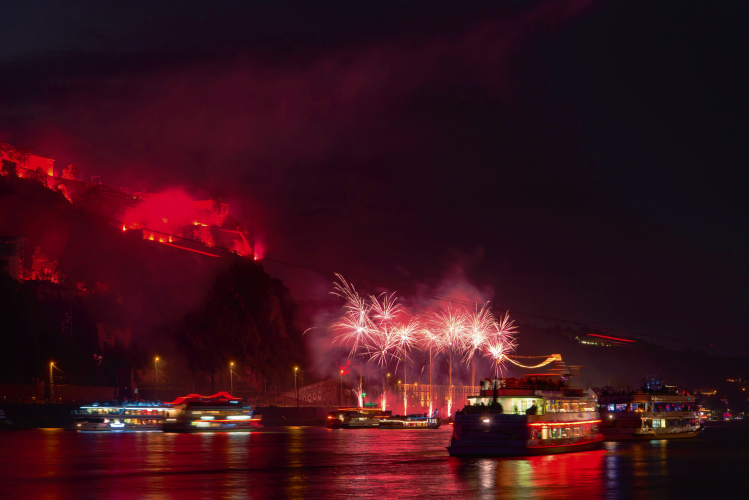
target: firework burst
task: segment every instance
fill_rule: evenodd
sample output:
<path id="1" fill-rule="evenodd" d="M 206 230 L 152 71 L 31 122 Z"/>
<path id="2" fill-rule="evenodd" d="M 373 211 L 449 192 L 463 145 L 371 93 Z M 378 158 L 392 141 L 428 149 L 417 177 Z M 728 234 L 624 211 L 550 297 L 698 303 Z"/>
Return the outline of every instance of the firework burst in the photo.
<path id="1" fill-rule="evenodd" d="M 448 308 L 432 314 L 430 323 L 432 328 L 441 338 L 443 349 L 449 350 L 453 350 L 461 345 L 466 324 L 466 313 L 461 309 L 448 306 Z"/>
<path id="2" fill-rule="evenodd" d="M 408 359 L 408 352 L 417 346 L 419 338 L 418 337 L 421 327 L 421 323 L 418 317 L 411 317 L 408 322 L 398 325 L 396 329 L 397 344 L 396 347 L 396 355 L 405 361 Z"/>
<path id="3" fill-rule="evenodd" d="M 346 302 L 343 315 L 336 322 L 331 325 L 331 329 L 340 332 L 335 339 L 341 344 L 351 345 L 350 357 L 355 355 L 370 342 L 373 323 L 370 317 L 371 306 L 357 293 L 353 285 L 346 282 L 342 275 L 335 274 L 341 282 L 336 282 L 332 294 L 343 298 Z"/>
<path id="4" fill-rule="evenodd" d="M 351 345 L 351 350 L 349 356 L 354 356 L 363 348 L 371 344 L 371 334 L 370 323 L 366 317 L 362 317 L 358 314 L 352 314 L 348 312 L 331 325 L 331 329 L 340 332 L 335 339 L 341 344 Z"/>
<path id="5" fill-rule="evenodd" d="M 449 389 L 446 403 L 449 416 L 453 407 L 452 388 L 453 356 L 460 353 L 463 362 L 475 369 L 476 353 L 491 360 L 496 376 L 502 373 L 507 356 L 516 350 L 516 327 L 508 312 L 496 318 L 487 303 L 469 312 L 462 308 L 451 305 L 444 309 L 419 316 L 411 316 L 404 310 L 395 293 L 362 296 L 341 275 L 337 274 L 332 294 L 344 299 L 343 315 L 330 326 L 336 333 L 336 342 L 350 348 L 349 357 L 363 356 L 383 368 L 393 361 L 404 364 L 404 412 L 407 412 L 406 364 L 410 359 L 410 354 L 415 348 L 429 353 L 429 412 L 433 412 L 432 375 L 432 361 L 438 353 L 445 353 L 449 366 Z M 361 385 L 358 390 L 354 389 L 360 406 L 364 403 Z M 385 381 L 383 380 L 382 408 L 386 407 Z M 472 372 L 472 386 L 475 373 Z"/>
<path id="6" fill-rule="evenodd" d="M 516 328 L 507 311 L 504 316 L 494 323 L 494 330 L 489 337 L 484 347 L 484 356 L 491 360 L 495 370 L 495 376 L 499 376 L 502 373 L 506 356 L 515 350 L 517 343 L 515 338 Z"/>
<path id="7" fill-rule="evenodd" d="M 477 307 L 474 313 L 465 314 L 464 324 L 464 328 L 460 337 L 460 343 L 459 348 L 463 355 L 463 362 L 469 364 L 472 360 L 476 352 L 482 349 L 495 329 L 497 322 L 487 303 L 479 309 Z"/>
<path id="8" fill-rule="evenodd" d="M 376 362 L 380 366 L 385 366 L 389 360 L 397 357 L 394 353 L 399 344 L 399 337 L 396 329 L 387 325 L 382 325 L 370 331 L 364 349 L 371 360 Z"/>
<path id="9" fill-rule="evenodd" d="M 389 295 L 384 293 L 377 297 L 371 295 L 369 296 L 370 304 L 370 311 L 372 315 L 372 320 L 380 324 L 386 324 L 392 321 L 394 321 L 401 312 L 401 304 L 397 303 L 397 298 L 394 291 L 393 293 Z M 381 303 L 380 301 L 380 297 L 382 297 Z"/>

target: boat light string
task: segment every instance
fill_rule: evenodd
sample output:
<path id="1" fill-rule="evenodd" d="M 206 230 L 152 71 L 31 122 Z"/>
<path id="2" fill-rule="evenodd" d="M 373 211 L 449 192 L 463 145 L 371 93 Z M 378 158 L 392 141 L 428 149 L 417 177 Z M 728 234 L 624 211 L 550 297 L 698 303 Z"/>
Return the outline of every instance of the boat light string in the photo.
<path id="1" fill-rule="evenodd" d="M 556 357 L 549 357 L 544 361 L 537 365 L 531 366 L 527 366 L 520 363 L 512 359 L 507 355 L 502 354 L 503 358 L 509 361 L 517 366 L 530 369 L 542 367 L 547 365 L 554 361 L 555 361 Z"/>

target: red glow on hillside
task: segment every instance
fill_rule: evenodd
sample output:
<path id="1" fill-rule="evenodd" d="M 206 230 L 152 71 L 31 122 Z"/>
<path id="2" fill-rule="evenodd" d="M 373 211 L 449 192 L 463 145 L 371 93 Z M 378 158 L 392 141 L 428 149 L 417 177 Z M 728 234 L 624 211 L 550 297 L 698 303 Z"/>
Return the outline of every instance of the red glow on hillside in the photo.
<path id="1" fill-rule="evenodd" d="M 198 211 L 192 198 L 183 191 L 176 189 L 172 189 L 161 193 L 151 194 L 143 193 L 144 198 L 142 202 L 125 213 L 124 220 L 125 226 L 132 229 L 134 225 L 139 224 L 153 230 L 171 233 L 173 228 L 183 227 L 189 225 L 198 219 Z"/>
<path id="2" fill-rule="evenodd" d="M 61 177 L 54 177 L 53 158 L 34 154 L 6 143 L 0 143 L 1 176 L 19 177 L 40 183 L 47 188 L 60 193 L 73 205 L 90 205 L 92 196 L 115 213 L 115 217 L 122 220 L 121 232 L 143 229 L 143 239 L 168 244 L 180 239 L 212 247 L 218 247 L 243 256 L 253 255 L 256 260 L 262 257 L 262 246 L 259 255 L 255 253 L 247 238 L 249 232 L 240 222 L 229 214 L 229 204 L 211 199 L 197 201 L 183 190 L 174 188 L 159 193 L 137 192 L 130 195 L 126 191 L 119 192 L 95 182 L 89 183 L 82 180 L 81 172 L 74 163 L 64 168 Z M 214 254 L 200 251 L 194 247 L 189 250 L 214 256 Z M 39 271 L 40 275 L 47 276 L 49 272 Z"/>
<path id="3" fill-rule="evenodd" d="M 254 253 L 254 260 L 261 260 L 264 256 L 264 250 L 265 252 L 264 246 L 262 242 L 257 241 L 255 242 Z"/>
<path id="4" fill-rule="evenodd" d="M 180 189 L 171 189 L 161 193 L 135 193 L 142 201 L 136 206 L 126 211 L 124 218 L 123 230 L 132 229 L 143 229 L 143 235 L 145 239 L 165 244 L 169 244 L 180 239 L 190 241 L 198 242 L 208 247 L 218 247 L 235 252 L 240 255 L 253 255 L 253 250 L 246 237 L 247 230 L 228 214 L 230 205 L 212 200 L 196 200 Z M 208 255 L 215 256 L 213 254 L 190 249 Z M 180 245 L 170 245 L 179 248 L 185 248 Z"/>
<path id="5" fill-rule="evenodd" d="M 78 180 L 81 175 L 80 171 L 75 164 L 71 164 L 64 168 L 62 176 L 63 179 L 74 180 Z"/>
<path id="6" fill-rule="evenodd" d="M 59 283 L 62 278 L 62 274 L 58 269 L 58 262 L 50 259 L 42 253 L 41 249 L 37 247 L 32 258 L 32 269 L 27 278 L 31 280 L 50 281 L 54 283 Z"/>

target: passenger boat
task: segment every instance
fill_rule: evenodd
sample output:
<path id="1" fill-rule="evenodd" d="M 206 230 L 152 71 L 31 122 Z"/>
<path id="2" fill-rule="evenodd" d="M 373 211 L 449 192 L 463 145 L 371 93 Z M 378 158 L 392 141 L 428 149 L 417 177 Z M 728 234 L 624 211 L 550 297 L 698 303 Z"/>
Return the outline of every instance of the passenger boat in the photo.
<path id="1" fill-rule="evenodd" d="M 71 415 L 71 419 L 66 428 L 83 432 L 141 431 L 161 431 L 164 420 L 174 411 L 171 404 L 158 401 L 105 401 L 92 403 L 91 405 L 81 406 L 79 410 L 74 410 Z"/>
<path id="2" fill-rule="evenodd" d="M 627 393 L 602 393 L 598 399 L 600 415 L 602 420 L 601 431 L 607 440 L 644 440 L 689 438 L 697 436 L 702 429 L 699 414 L 699 408 L 695 401 L 694 396 L 678 390 L 675 386 L 668 386 L 656 376 L 648 376 L 641 389 Z"/>
<path id="3" fill-rule="evenodd" d="M 531 375 L 521 379 L 487 379 L 481 382 L 480 395 L 469 397 L 469 404 L 455 414 L 452 438 L 448 451 L 451 456 L 474 455 L 540 455 L 573 452 L 595 449 L 601 445 L 603 438 L 598 429 L 601 420 L 597 411 L 595 393 L 566 386 L 567 376 L 556 374 L 543 374 L 537 376 Z"/>
<path id="4" fill-rule="evenodd" d="M 381 420 L 392 416 L 392 412 L 388 410 L 384 411 L 379 409 L 367 408 L 340 408 L 329 413 L 327 427 L 334 429 L 342 428 L 347 429 L 378 428 Z"/>
<path id="5" fill-rule="evenodd" d="M 205 396 L 194 394 L 178 398 L 171 403 L 175 411 L 165 420 L 163 428 L 164 432 L 211 432 L 244 431 L 257 430 L 261 427 L 260 423 L 261 417 L 253 417 L 253 410 L 252 406 L 245 404 L 242 398 L 236 398 L 225 392 L 220 392 L 211 396 Z"/>
<path id="6" fill-rule="evenodd" d="M 438 429 L 441 424 L 441 420 L 437 417 L 438 411 L 435 411 L 430 417 L 427 413 L 421 414 L 411 414 L 404 416 L 395 416 L 384 418 L 379 421 L 379 429 L 391 430 L 394 429 Z"/>

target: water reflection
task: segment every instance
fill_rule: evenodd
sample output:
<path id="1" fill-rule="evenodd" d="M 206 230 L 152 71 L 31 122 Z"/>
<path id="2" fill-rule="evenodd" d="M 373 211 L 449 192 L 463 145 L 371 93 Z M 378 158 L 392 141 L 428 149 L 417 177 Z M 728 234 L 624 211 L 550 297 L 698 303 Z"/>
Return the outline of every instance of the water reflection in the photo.
<path id="1" fill-rule="evenodd" d="M 604 464 L 605 450 L 578 453 L 533 457 L 454 459 L 449 468 L 453 475 L 454 482 L 462 484 L 464 490 L 476 498 L 533 498 L 537 499 L 556 498 L 600 498 L 604 489 Z"/>
<path id="2" fill-rule="evenodd" d="M 113 497 L 125 499 L 306 498 L 469 498 L 536 499 L 631 498 L 731 498 L 731 491 L 743 489 L 743 471 L 749 464 L 746 452 L 749 440 L 733 433 L 712 440 L 699 438 L 677 442 L 655 441 L 608 443 L 599 451 L 524 458 L 449 458 L 445 449 L 450 437 L 450 429 L 435 431 L 332 430 L 320 428 L 286 428 L 254 433 L 220 434 L 86 434 L 54 430 L 0 432 L 0 499 L 79 499 Z M 722 477 L 717 486 L 703 486 L 715 484 L 713 477 Z"/>
<path id="3" fill-rule="evenodd" d="M 492 460 L 485 459 L 480 461 L 479 462 L 479 476 L 480 484 L 482 489 L 490 489 L 494 488 L 495 483 L 496 479 L 495 477 L 496 471 L 496 461 Z"/>

